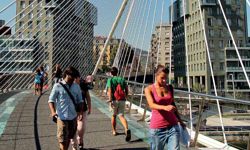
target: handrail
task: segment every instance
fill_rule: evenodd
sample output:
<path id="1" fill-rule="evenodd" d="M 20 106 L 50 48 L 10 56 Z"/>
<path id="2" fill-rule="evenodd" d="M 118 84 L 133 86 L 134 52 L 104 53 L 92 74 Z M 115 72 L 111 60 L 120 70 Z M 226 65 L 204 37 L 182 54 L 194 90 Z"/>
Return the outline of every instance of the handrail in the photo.
<path id="1" fill-rule="evenodd" d="M 216 101 L 218 98 L 220 102 L 232 102 L 240 104 L 246 104 L 250 105 L 250 101 L 248 101 L 240 99 L 236 99 L 224 97 L 212 95 L 202 93 L 190 92 L 182 90 L 175 89 L 174 91 L 180 93 L 186 94 L 190 94 L 203 97 L 212 98 L 208 100 L 215 101 Z M 145 84 L 132 81 L 127 81 L 128 84 L 133 84 L 142 86 L 146 86 L 149 84 Z M 102 75 L 96 75 L 94 76 L 105 78 L 109 78 L 108 76 Z"/>

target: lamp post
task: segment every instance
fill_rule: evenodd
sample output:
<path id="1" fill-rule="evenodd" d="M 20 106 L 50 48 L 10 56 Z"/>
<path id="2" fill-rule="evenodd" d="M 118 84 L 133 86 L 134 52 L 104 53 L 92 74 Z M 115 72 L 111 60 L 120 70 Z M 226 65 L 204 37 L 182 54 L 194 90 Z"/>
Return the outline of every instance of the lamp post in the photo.
<path id="1" fill-rule="evenodd" d="M 232 80 L 233 88 L 233 94 L 235 100 L 235 93 L 234 80 L 234 74 L 230 74 L 228 75 L 232 76 Z"/>

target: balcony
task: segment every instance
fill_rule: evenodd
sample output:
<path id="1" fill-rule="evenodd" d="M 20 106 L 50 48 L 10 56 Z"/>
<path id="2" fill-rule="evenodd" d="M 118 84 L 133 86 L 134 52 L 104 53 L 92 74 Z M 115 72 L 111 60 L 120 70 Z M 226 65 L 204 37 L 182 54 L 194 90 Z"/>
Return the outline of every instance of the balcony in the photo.
<path id="1" fill-rule="evenodd" d="M 243 72 L 243 69 L 240 67 L 227 67 L 226 70 L 226 72 Z M 245 67 L 246 71 L 250 72 L 248 71 L 250 71 L 250 67 Z"/>
<path id="2" fill-rule="evenodd" d="M 201 2 L 201 6 L 216 6 L 216 0 L 200 0 Z"/>

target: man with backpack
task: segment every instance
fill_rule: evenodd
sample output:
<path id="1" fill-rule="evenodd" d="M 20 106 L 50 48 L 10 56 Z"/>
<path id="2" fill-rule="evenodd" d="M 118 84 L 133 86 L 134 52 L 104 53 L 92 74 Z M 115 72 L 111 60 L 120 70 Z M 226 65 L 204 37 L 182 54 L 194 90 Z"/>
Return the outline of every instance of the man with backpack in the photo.
<path id="1" fill-rule="evenodd" d="M 131 132 L 128 128 L 127 120 L 125 119 L 124 114 L 124 113 L 126 98 L 128 94 L 128 88 L 124 78 L 120 77 L 117 76 L 118 72 L 118 70 L 116 67 L 112 67 L 111 72 L 112 78 L 108 79 L 107 83 L 109 102 L 110 102 L 113 113 L 113 115 L 111 119 L 112 130 L 112 134 L 115 136 L 117 135 L 116 128 L 116 116 L 118 116 L 125 130 L 125 134 L 126 136 L 125 140 L 128 141 L 130 141 L 131 137 Z"/>

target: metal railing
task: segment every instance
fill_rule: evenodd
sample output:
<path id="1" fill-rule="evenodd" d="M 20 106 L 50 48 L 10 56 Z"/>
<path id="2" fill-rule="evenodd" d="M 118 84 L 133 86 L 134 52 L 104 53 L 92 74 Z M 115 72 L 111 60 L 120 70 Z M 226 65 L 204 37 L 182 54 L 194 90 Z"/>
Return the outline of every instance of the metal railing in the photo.
<path id="1" fill-rule="evenodd" d="M 194 131 L 191 132 L 191 138 L 193 139 L 192 146 L 202 145 L 209 148 L 214 149 L 220 148 L 223 149 L 247 149 L 247 143 L 249 139 L 250 123 L 250 101 L 210 95 L 202 93 L 204 91 L 190 92 L 176 89 L 174 90 L 175 100 L 176 104 L 183 120 L 190 129 L 190 120 L 192 119 Z M 148 85 L 135 82 L 128 81 L 129 90 L 128 103 L 128 112 L 130 112 L 134 105 L 141 110 L 137 112 L 141 113 L 141 118 L 137 121 L 150 121 L 150 110 L 147 106 L 147 103 L 144 94 L 141 93 L 141 88 Z M 106 85 L 108 77 L 107 76 L 95 75 L 94 89 L 95 93 L 100 96 L 106 96 Z M 220 105 L 219 107 L 222 114 L 226 137 L 228 144 L 223 143 L 223 133 L 221 124 L 219 118 L 219 113 L 217 103 L 217 99 Z M 191 94 L 191 101 L 192 106 L 189 106 L 188 100 Z M 190 118 L 190 112 L 194 118 Z M 142 95 L 142 101 L 139 100 Z M 189 107 L 191 107 L 191 112 L 190 111 Z"/>

